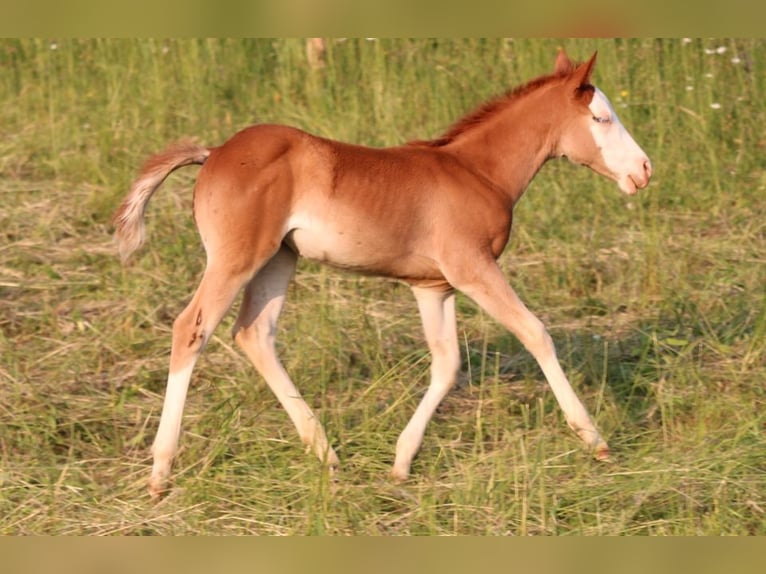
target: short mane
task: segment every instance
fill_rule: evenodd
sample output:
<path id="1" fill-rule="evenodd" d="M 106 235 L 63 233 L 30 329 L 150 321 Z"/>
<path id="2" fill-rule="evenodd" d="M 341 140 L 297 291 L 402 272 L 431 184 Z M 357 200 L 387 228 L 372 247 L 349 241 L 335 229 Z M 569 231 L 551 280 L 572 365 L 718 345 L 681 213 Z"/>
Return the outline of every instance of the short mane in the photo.
<path id="1" fill-rule="evenodd" d="M 515 88 L 509 90 L 503 94 L 487 101 L 455 122 L 445 133 L 436 139 L 428 140 L 416 140 L 408 142 L 406 145 L 426 147 L 441 147 L 449 144 L 462 134 L 474 127 L 484 122 L 504 109 L 513 101 L 553 81 L 563 78 L 566 74 L 554 73 L 541 76 Z"/>

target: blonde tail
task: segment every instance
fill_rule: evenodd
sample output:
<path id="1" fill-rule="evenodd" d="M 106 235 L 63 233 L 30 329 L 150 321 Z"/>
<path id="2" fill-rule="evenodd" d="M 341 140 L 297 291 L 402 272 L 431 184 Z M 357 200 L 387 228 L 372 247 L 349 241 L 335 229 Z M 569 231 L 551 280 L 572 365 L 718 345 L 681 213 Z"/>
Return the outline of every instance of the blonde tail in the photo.
<path id="1" fill-rule="evenodd" d="M 113 216 L 113 222 L 115 226 L 115 237 L 123 263 L 128 260 L 131 254 L 142 246 L 145 240 L 144 216 L 147 204 L 154 193 L 170 173 L 181 167 L 194 164 L 203 164 L 211 153 L 209 148 L 188 142 L 182 142 L 171 146 L 163 152 L 149 158 L 143 166 L 139 175 L 134 181 L 128 194 Z"/>

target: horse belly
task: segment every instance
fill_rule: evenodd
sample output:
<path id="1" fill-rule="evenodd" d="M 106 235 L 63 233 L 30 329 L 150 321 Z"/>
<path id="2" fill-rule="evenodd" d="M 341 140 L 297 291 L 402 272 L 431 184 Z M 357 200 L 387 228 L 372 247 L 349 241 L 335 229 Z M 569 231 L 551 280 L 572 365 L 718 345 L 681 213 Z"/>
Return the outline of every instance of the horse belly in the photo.
<path id="1" fill-rule="evenodd" d="M 405 279 L 417 277 L 437 278 L 441 276 L 435 261 L 428 257 L 411 252 L 408 245 L 398 243 L 396 239 L 375 233 L 374 229 L 354 230 L 315 225 L 293 228 L 285 238 L 285 242 L 302 257 L 340 268 L 365 273 Z"/>

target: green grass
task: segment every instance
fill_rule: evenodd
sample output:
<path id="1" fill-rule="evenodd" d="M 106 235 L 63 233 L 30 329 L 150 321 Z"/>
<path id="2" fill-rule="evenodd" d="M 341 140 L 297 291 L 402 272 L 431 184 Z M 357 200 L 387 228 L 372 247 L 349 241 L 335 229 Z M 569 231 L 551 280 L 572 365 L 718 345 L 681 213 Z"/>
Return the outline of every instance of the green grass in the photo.
<path id="1" fill-rule="evenodd" d="M 1 40 L 0 49 L 0 534 L 733 534 L 766 534 L 766 65 L 766 42 L 759 40 L 553 40 L 351 40 L 330 42 L 325 69 L 309 70 L 301 40 L 107 41 Z M 595 81 L 612 99 L 624 123 L 652 158 L 656 175 L 650 187 L 635 198 L 623 197 L 612 183 L 562 161 L 545 166 L 517 208 L 511 242 L 501 260 L 509 279 L 553 334 L 563 366 L 616 452 L 612 464 L 594 463 L 568 428 L 537 366 L 520 344 L 463 297 L 458 300 L 464 374 L 433 420 L 409 481 L 397 486 L 387 480 L 395 442 L 428 382 L 428 358 L 413 299 L 404 285 L 343 274 L 302 262 L 281 322 L 280 349 L 286 368 L 321 416 L 344 465 L 334 481 L 304 452 L 286 415 L 229 336 L 231 317 L 220 327 L 194 373 L 171 495 L 155 506 L 144 492 L 165 381 L 171 324 L 197 284 L 204 260 L 190 214 L 193 168 L 172 176 L 148 208 L 149 243 L 127 270 L 121 267 L 111 242 L 109 218 L 146 155 L 188 135 L 213 146 L 253 121 L 290 123 L 325 136 L 377 146 L 438 135 L 454 118 L 497 93 L 550 70 L 559 44 L 580 60 L 599 50 Z"/>

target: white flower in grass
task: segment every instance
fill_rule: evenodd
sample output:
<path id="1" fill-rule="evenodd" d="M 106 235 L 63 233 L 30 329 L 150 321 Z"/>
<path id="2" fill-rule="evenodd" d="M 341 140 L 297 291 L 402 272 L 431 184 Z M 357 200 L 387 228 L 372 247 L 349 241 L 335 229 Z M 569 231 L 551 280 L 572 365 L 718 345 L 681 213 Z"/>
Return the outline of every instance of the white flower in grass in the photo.
<path id="1" fill-rule="evenodd" d="M 741 63 L 741 59 L 739 57 L 735 56 L 730 59 L 732 64 L 736 65 Z"/>
<path id="2" fill-rule="evenodd" d="M 717 102 L 714 102 L 710 104 L 710 107 L 715 110 L 721 109 L 721 104 Z"/>

